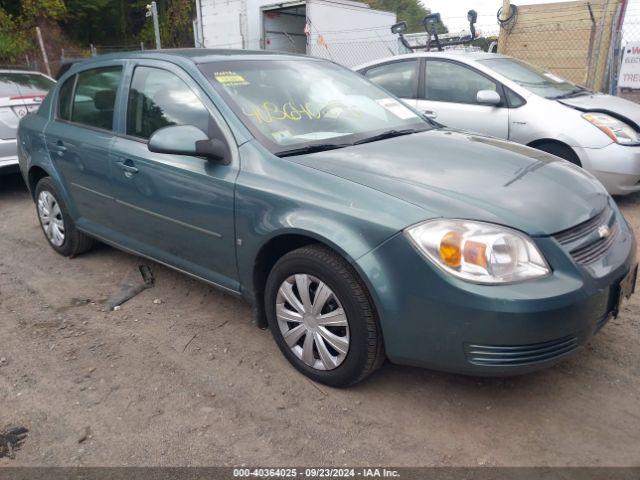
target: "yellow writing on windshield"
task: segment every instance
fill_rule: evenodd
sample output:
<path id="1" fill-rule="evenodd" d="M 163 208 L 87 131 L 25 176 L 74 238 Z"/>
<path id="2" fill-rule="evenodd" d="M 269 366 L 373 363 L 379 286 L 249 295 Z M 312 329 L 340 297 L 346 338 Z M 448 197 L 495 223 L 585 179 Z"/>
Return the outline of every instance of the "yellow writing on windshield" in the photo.
<path id="1" fill-rule="evenodd" d="M 299 105 L 296 106 L 293 102 L 288 102 L 282 105 L 278 105 L 271 102 L 265 102 L 260 105 L 255 105 L 250 108 L 243 108 L 242 111 L 244 115 L 255 119 L 257 123 L 270 123 L 274 121 L 280 121 L 284 120 L 293 121 L 299 121 L 304 118 L 312 120 L 316 120 L 321 118 L 321 114 L 313 112 L 309 104 Z"/>
<path id="2" fill-rule="evenodd" d="M 353 107 L 349 107 L 336 101 L 330 102 L 318 112 L 313 111 L 309 103 L 301 104 L 296 104 L 293 102 L 288 102 L 281 105 L 268 101 L 258 105 L 253 105 L 247 108 L 242 108 L 243 114 L 254 119 L 258 123 L 271 123 L 274 121 L 288 121 L 297 122 L 304 119 L 311 120 L 319 120 L 325 118 L 337 118 L 345 114 L 355 118 L 361 118 L 363 113 Z"/>

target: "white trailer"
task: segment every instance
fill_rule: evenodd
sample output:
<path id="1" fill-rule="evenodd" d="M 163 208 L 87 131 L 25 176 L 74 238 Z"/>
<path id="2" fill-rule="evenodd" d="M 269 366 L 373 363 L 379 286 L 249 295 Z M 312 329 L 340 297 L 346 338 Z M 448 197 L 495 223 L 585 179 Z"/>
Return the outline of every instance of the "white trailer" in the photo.
<path id="1" fill-rule="evenodd" d="M 275 3 L 271 0 L 198 0 L 197 45 L 208 48 L 259 49 L 306 54 L 330 59 L 347 66 L 352 66 L 379 58 L 399 54 L 397 37 L 391 33 L 390 28 L 397 20 L 394 13 L 372 9 L 367 4 L 349 0 L 309 0 Z"/>

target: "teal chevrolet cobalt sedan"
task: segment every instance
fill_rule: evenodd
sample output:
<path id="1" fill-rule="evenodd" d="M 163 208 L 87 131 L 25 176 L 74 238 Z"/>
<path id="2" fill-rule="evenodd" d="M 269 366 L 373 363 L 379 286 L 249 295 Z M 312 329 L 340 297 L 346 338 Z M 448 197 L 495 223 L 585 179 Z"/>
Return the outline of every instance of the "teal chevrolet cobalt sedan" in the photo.
<path id="1" fill-rule="evenodd" d="M 633 293 L 637 271 L 635 236 L 611 197 L 592 175 L 550 154 L 505 141 L 440 127 L 359 75 L 328 61 L 299 56 L 243 51 L 220 51 L 199 49 L 106 55 L 75 65 L 63 76 L 37 112 L 22 119 L 18 135 L 19 165 L 32 194 L 42 229 L 53 250 L 70 257 L 87 251 L 96 240 L 154 260 L 252 302 L 257 324 L 271 331 L 280 350 L 295 368 L 317 382 L 346 387 L 365 378 L 387 359 L 393 362 L 479 376 L 512 375 L 547 367 L 576 352 L 618 311 L 621 301 Z"/>

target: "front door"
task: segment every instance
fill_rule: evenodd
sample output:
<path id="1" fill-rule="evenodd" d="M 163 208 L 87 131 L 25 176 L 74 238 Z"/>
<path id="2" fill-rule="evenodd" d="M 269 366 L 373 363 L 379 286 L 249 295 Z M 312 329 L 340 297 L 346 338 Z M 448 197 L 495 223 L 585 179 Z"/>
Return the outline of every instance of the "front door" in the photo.
<path id="1" fill-rule="evenodd" d="M 117 208 L 120 242 L 135 250 L 234 291 L 238 291 L 234 229 L 234 186 L 238 171 L 237 158 L 228 165 L 198 157 L 149 152 L 147 141 L 156 130 L 169 125 L 193 125 L 212 136 L 225 138 L 221 129 L 222 118 L 214 118 L 213 109 L 196 84 L 177 67 L 150 62 L 134 66 L 127 98 L 127 109 L 122 128 L 125 134 L 117 137 L 113 146 L 111 158 Z"/>
<path id="2" fill-rule="evenodd" d="M 491 90 L 496 91 L 503 97 L 502 87 L 496 82 L 476 70 L 455 61 L 429 59 L 425 62 L 426 66 L 424 85 L 418 97 L 417 108 L 429 117 L 448 127 L 484 134 L 504 139 L 508 139 L 508 109 L 505 101 L 498 106 L 482 105 L 477 102 L 477 93 L 482 90 Z"/>
<path id="3" fill-rule="evenodd" d="M 117 96 L 122 77 L 122 65 L 115 65 L 82 71 L 66 80 L 59 92 L 55 118 L 47 126 L 45 132 L 48 150 L 52 161 L 62 176 L 61 181 L 74 200 L 72 207 L 78 225 L 91 231 L 99 227 L 110 229 L 113 225 L 113 198 L 111 194 L 109 150 L 113 141 L 114 114 Z"/>

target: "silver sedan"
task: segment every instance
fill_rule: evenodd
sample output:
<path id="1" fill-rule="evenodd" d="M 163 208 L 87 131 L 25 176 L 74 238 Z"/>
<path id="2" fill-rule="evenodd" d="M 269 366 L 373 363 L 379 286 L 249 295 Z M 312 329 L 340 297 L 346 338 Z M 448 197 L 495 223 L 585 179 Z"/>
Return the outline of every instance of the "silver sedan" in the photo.
<path id="1" fill-rule="evenodd" d="M 640 105 L 617 97 L 592 92 L 549 72 L 508 56 L 485 53 L 442 52 L 438 53 L 416 53 L 378 60 L 355 68 L 359 72 L 433 119 L 447 126 L 475 132 L 509 140 L 549 152 L 581 166 L 599 179 L 611 194 L 626 194 L 640 190 Z"/>
<path id="2" fill-rule="evenodd" d="M 16 138 L 17 127 L 20 119 L 28 114 L 37 110 L 51 87 L 55 84 L 54 80 L 47 76 L 38 72 L 10 70 L 0 70 L 0 174 L 9 167 L 13 167 L 18 165 Z"/>

